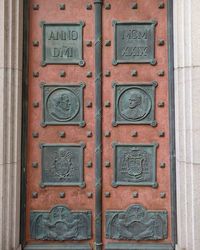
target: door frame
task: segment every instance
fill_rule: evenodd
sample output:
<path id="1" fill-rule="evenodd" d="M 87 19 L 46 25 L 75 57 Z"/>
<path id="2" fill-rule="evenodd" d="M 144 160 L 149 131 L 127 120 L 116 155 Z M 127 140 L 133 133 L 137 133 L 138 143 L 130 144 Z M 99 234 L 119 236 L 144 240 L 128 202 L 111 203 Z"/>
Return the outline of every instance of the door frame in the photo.
<path id="1" fill-rule="evenodd" d="M 171 216 L 172 244 L 174 248 L 177 242 L 177 222 L 176 199 L 176 162 L 175 139 L 175 104 L 174 81 L 174 47 L 173 24 L 173 0 L 167 0 L 168 8 L 168 17 L 167 21 L 168 29 L 168 57 L 169 61 L 168 66 L 168 74 L 169 108 L 169 128 L 170 150 L 170 165 L 171 199 Z M 23 9 L 23 64 L 22 89 L 22 130 L 21 153 L 21 205 L 20 232 L 20 241 L 23 249 L 25 242 L 26 206 L 26 159 L 27 151 L 26 147 L 27 143 L 28 113 L 28 71 L 29 63 L 28 65 L 29 52 L 28 42 L 29 32 L 29 14 L 30 4 L 29 0 L 23 0 L 24 4 Z"/>

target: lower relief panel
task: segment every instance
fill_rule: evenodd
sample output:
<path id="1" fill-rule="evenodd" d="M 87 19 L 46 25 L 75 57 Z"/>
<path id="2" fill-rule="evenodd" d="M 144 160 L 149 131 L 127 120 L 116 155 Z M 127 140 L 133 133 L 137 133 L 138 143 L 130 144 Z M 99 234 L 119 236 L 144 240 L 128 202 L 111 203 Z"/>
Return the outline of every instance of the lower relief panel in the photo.
<path id="1" fill-rule="evenodd" d="M 131 205 L 127 210 L 123 211 L 106 211 L 106 238 L 110 239 L 123 240 L 162 240 L 167 238 L 167 211 L 163 210 L 164 211 L 151 211 L 147 210 L 142 206 L 137 204 L 135 205 Z"/>
<path id="2" fill-rule="evenodd" d="M 70 211 L 66 206 L 58 205 L 53 208 L 50 212 L 46 211 L 31 211 L 31 226 L 30 230 L 31 234 L 31 238 L 37 240 L 52 240 L 56 241 L 71 240 L 86 240 L 91 239 L 91 211 L 80 211 L 76 212 L 74 211 Z"/>

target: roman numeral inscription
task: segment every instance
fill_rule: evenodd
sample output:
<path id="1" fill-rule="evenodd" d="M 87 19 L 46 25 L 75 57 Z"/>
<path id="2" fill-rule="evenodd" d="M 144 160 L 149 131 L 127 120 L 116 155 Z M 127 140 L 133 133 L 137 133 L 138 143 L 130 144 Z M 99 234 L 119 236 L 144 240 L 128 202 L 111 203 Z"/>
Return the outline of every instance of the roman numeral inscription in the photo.
<path id="1" fill-rule="evenodd" d="M 139 22 L 123 22 L 113 21 L 115 41 L 115 47 L 113 63 L 115 65 L 119 63 L 146 63 L 155 64 L 156 62 L 154 57 L 155 51 L 154 41 L 155 31 L 155 27 L 156 23 L 155 21 Z"/>
<path id="2" fill-rule="evenodd" d="M 84 62 L 82 56 L 82 29 L 84 25 L 84 22 L 77 23 L 47 24 L 43 22 L 42 24 L 43 30 L 43 56 L 42 65 L 44 66 L 47 64 L 78 64 L 83 67 Z"/>

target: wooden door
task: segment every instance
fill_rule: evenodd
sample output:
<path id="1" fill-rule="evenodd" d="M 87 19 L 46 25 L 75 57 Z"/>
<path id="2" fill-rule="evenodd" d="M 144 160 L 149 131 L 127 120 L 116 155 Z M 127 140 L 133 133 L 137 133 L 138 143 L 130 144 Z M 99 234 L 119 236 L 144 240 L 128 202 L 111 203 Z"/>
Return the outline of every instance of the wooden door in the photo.
<path id="1" fill-rule="evenodd" d="M 22 199 L 22 207 L 24 214 L 24 228 L 23 241 L 24 249 L 35 250 L 55 250 L 124 249 L 154 249 L 165 250 L 174 249 L 176 240 L 175 199 L 175 182 L 173 112 L 172 32 L 172 1 L 144 0 L 133 1 L 129 0 L 90 1 L 64 0 L 30 0 L 27 9 L 29 18 L 28 27 L 28 55 L 24 55 L 28 61 L 27 94 L 24 98 L 27 108 L 25 114 L 28 129 L 24 132 L 25 176 L 26 198 Z"/>

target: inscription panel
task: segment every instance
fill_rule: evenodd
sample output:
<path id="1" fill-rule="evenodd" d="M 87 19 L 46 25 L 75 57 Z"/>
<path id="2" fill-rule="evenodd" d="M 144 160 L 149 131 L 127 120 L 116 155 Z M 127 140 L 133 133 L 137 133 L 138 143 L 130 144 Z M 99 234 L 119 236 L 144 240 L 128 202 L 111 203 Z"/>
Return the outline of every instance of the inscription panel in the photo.
<path id="1" fill-rule="evenodd" d="M 154 81 L 149 84 L 144 83 L 138 84 L 121 84 L 115 83 L 113 84 L 115 105 L 114 108 L 114 115 L 113 126 L 120 124 L 150 124 L 152 127 L 157 125 L 155 118 L 155 89 L 158 83 Z"/>
<path id="2" fill-rule="evenodd" d="M 85 63 L 83 59 L 83 44 L 82 46 L 83 40 L 82 36 L 83 30 L 84 22 L 80 21 L 79 23 L 50 23 L 40 22 L 43 29 L 43 51 L 42 56 L 43 54 L 42 66 L 49 64 L 78 64 L 83 67 Z"/>
<path id="3" fill-rule="evenodd" d="M 155 54 L 155 27 L 157 23 L 156 21 L 132 22 L 120 22 L 115 20 L 113 21 L 114 31 L 114 39 L 115 45 L 114 54 L 113 65 L 117 65 L 119 63 L 149 63 L 153 65 L 157 64 L 156 63 Z"/>
<path id="4" fill-rule="evenodd" d="M 113 144 L 114 150 L 114 176 L 112 185 L 115 187 L 122 185 L 129 186 L 133 185 L 138 186 L 151 186 L 155 188 L 158 186 L 156 179 L 156 149 L 158 146 L 158 144 Z"/>
<path id="5" fill-rule="evenodd" d="M 64 206 L 60 205 L 55 207 L 50 211 L 31 211 L 30 220 L 30 228 L 31 238 L 37 240 L 53 240 L 57 241 L 70 240 L 86 240 L 91 238 L 91 211 L 72 211 Z"/>
<path id="6" fill-rule="evenodd" d="M 83 180 L 83 152 L 85 145 L 83 144 L 41 144 L 42 162 L 42 178 L 41 185 L 42 187 L 47 186 L 76 186 L 85 187 L 85 183 Z"/>
<path id="7" fill-rule="evenodd" d="M 42 92 L 43 98 L 43 117 L 41 125 L 43 126 L 50 125 L 59 125 L 66 124 L 84 126 L 85 124 L 83 117 L 83 89 L 85 86 L 85 84 L 81 83 L 78 85 L 47 85 L 43 84 L 41 85 L 43 93 Z"/>
<path id="8" fill-rule="evenodd" d="M 110 239 L 123 240 L 159 240 L 167 238 L 167 210 L 159 211 L 152 211 L 146 210 L 140 203 L 135 205 L 131 205 L 127 210 L 123 211 L 106 211 L 106 238 Z"/>

